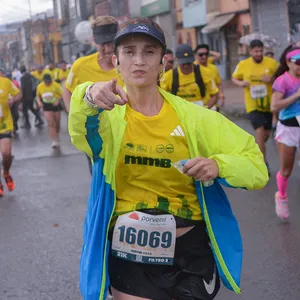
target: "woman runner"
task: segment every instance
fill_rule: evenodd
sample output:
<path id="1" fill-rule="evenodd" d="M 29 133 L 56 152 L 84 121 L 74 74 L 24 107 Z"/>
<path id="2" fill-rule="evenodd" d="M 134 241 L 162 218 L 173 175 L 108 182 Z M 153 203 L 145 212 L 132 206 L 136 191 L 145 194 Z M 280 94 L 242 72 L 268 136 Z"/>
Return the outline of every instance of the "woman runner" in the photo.
<path id="1" fill-rule="evenodd" d="M 255 189 L 263 188 L 269 179 L 262 155 L 253 137 L 217 113 L 194 105 L 157 87 L 157 83 L 162 78 L 167 61 L 165 36 L 160 27 L 152 20 L 143 18 L 130 21 L 122 25 L 115 38 L 115 52 L 113 62 L 126 87 L 126 92 L 114 81 L 94 83 L 88 82 L 78 86 L 72 96 L 69 118 L 69 130 L 73 144 L 93 159 L 93 176 L 84 230 L 84 242 L 81 260 L 80 277 L 81 294 L 85 300 L 105 299 L 111 286 L 114 300 L 131 300 L 146 299 L 163 300 L 172 299 L 209 300 L 214 299 L 220 287 L 219 276 L 228 288 L 239 294 L 242 248 L 238 226 L 219 182 L 228 186 Z"/>
<path id="2" fill-rule="evenodd" d="M 288 181 L 293 169 L 297 149 L 300 145 L 300 48 L 291 46 L 289 46 L 284 53 L 285 59 L 282 61 L 276 74 L 275 81 L 273 85 L 273 94 L 271 107 L 273 112 L 279 112 L 279 121 L 277 127 L 275 140 L 276 139 L 280 156 L 280 169 L 278 172 L 276 177 L 278 190 L 275 195 L 276 213 L 280 219 L 288 219 L 289 213 L 287 191 Z"/>
<path id="3" fill-rule="evenodd" d="M 49 133 L 50 137 L 52 141 L 52 148 L 56 148 L 59 147 L 59 138 L 60 126 L 61 112 L 63 108 L 61 104 L 62 94 L 62 88 L 60 84 L 56 82 L 52 79 L 50 74 L 45 74 L 43 78 L 43 82 L 37 86 L 37 98 L 38 106 L 44 110 L 44 115 L 48 123 Z"/>

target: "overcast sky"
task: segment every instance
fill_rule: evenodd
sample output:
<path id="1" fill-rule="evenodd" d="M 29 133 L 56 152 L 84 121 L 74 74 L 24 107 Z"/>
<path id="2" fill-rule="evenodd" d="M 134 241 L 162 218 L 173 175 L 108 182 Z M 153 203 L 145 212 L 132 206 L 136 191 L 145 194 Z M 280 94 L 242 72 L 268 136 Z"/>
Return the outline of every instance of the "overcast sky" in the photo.
<path id="1" fill-rule="evenodd" d="M 21 21 L 29 18 L 29 6 L 28 2 L 29 0 L 0 0 L 0 25 L 1 25 L 17 21 Z M 33 15 L 47 10 L 48 9 L 53 8 L 53 0 L 30 0 L 31 1 L 32 13 Z"/>

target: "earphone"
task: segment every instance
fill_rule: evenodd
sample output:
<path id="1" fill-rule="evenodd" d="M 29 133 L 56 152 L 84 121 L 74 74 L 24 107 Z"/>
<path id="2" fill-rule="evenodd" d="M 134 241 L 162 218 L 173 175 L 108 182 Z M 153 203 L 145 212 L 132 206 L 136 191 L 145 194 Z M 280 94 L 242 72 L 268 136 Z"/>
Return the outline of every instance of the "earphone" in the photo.
<path id="1" fill-rule="evenodd" d="M 165 62 L 165 60 L 163 56 L 161 63 L 163 66 Z"/>
<path id="2" fill-rule="evenodd" d="M 116 65 L 119 65 L 119 62 L 117 56 L 116 59 Z"/>

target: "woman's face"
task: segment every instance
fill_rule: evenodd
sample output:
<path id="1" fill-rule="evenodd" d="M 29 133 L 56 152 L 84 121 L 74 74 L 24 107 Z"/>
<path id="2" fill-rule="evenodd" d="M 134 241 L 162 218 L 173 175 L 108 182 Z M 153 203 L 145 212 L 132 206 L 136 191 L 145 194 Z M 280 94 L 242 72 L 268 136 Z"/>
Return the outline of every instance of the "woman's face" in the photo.
<path id="1" fill-rule="evenodd" d="M 130 36 L 123 39 L 117 50 L 118 56 L 119 65 L 117 66 L 126 84 L 142 87 L 150 85 L 157 84 L 158 76 L 164 67 L 161 63 L 162 59 L 162 48 L 158 42 L 151 38 L 143 35 L 137 35 L 135 36 Z"/>

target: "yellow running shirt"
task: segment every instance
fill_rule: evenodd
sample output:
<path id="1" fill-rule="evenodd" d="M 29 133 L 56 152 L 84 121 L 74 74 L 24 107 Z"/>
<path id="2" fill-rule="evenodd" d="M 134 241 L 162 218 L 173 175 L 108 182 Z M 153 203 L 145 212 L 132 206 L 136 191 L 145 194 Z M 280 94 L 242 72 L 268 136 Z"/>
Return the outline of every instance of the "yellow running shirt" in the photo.
<path id="1" fill-rule="evenodd" d="M 38 71 L 35 71 L 31 72 L 32 75 L 33 76 L 40 82 L 44 81 L 43 80 L 44 72 L 39 73 Z"/>
<path id="2" fill-rule="evenodd" d="M 190 73 L 191 74 L 186 75 L 182 73 L 178 66 L 179 82 L 179 89 L 176 95 L 188 101 L 192 102 L 199 101 L 203 101 L 205 106 L 208 103 L 211 97 L 219 92 L 219 90 L 214 80 L 214 75 L 212 71 L 207 68 L 200 66 L 200 70 L 206 89 L 205 96 L 203 100 L 200 91 L 199 86 L 197 85 L 194 72 Z M 173 74 L 173 69 L 166 72 L 164 79 L 160 82 L 161 88 L 169 92 L 173 91 L 172 90 Z"/>
<path id="3" fill-rule="evenodd" d="M 74 63 L 72 67 L 67 80 L 65 84 L 68 89 L 72 94 L 77 85 L 84 83 L 88 81 L 97 82 L 101 81 L 104 82 L 109 81 L 115 78 L 118 80 L 119 85 L 123 86 L 122 82 L 116 73 L 116 68 L 108 71 L 104 70 L 99 66 L 98 59 L 98 53 L 94 53 L 94 54 L 84 57 L 77 59 Z"/>
<path id="4" fill-rule="evenodd" d="M 135 111 L 127 104 L 126 117 L 127 125 L 118 161 L 116 176 L 116 182 L 117 200 L 115 210 L 115 215 L 122 214 L 126 212 L 147 208 L 151 209 L 156 208 L 180 217 L 187 219 L 198 220 L 202 219 L 200 208 L 196 194 L 193 179 L 179 172 L 171 163 L 190 158 L 185 132 L 176 113 L 170 104 L 166 100 L 159 114 L 151 117 L 147 117 Z"/>
<path id="5" fill-rule="evenodd" d="M 207 66 L 208 69 L 212 71 L 214 80 L 216 81 L 214 82 L 218 85 L 221 84 L 221 80 L 222 82 L 218 67 L 215 65 L 211 63 L 208 63 Z"/>
<path id="6" fill-rule="evenodd" d="M 60 83 L 64 83 L 67 79 L 68 76 L 70 72 L 70 69 L 68 69 L 64 70 L 60 69 L 58 75 L 58 79 L 62 82 Z"/>
<path id="7" fill-rule="evenodd" d="M 57 68 L 55 68 L 51 70 L 49 69 L 45 69 L 43 72 L 43 77 L 45 74 L 49 74 L 53 80 L 57 80 L 58 78 L 59 69 Z"/>
<path id="8" fill-rule="evenodd" d="M 6 132 L 10 131 L 12 132 L 14 128 L 13 123 L 13 121 L 10 108 L 8 104 L 9 96 L 9 95 L 14 96 L 18 95 L 20 91 L 19 90 L 10 80 L 4 77 L 0 77 L 0 134 Z"/>
<path id="9" fill-rule="evenodd" d="M 52 104 L 56 102 L 56 100 L 61 98 L 62 96 L 62 88 L 60 84 L 54 81 L 50 84 L 52 85 L 47 86 L 44 82 L 40 83 L 37 87 L 37 90 L 36 95 L 40 97 L 43 103 L 50 103 Z"/>
<path id="10" fill-rule="evenodd" d="M 276 61 L 268 57 L 264 57 L 262 63 L 255 63 L 251 57 L 247 59 L 240 62 L 237 66 L 232 76 L 234 78 L 240 80 L 249 81 L 251 86 L 244 88 L 245 102 L 247 114 L 255 110 L 266 112 L 270 112 L 270 106 L 272 94 L 272 83 L 266 83 L 262 81 L 262 77 L 264 74 L 272 77 L 276 70 L 278 65 Z"/>

